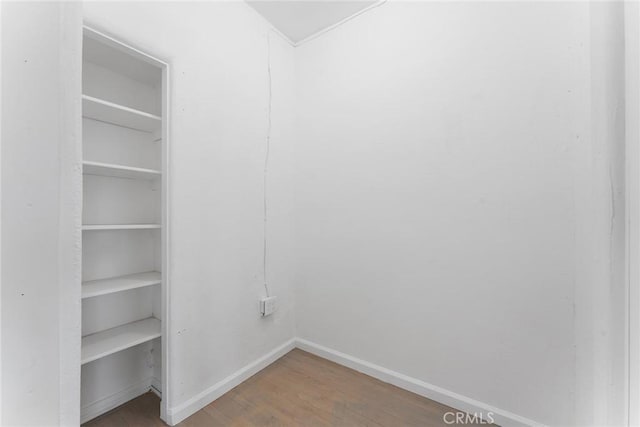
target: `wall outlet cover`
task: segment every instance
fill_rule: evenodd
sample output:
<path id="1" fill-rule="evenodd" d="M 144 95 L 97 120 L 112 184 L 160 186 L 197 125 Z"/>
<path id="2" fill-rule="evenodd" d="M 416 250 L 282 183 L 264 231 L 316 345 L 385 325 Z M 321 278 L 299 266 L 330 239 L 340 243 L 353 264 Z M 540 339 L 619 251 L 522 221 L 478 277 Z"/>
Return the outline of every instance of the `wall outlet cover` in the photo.
<path id="1" fill-rule="evenodd" d="M 268 316 L 272 314 L 272 313 L 276 311 L 276 303 L 277 297 L 275 296 L 270 296 L 272 297 L 268 297 L 261 299 L 260 304 L 260 308 L 262 316 Z"/>

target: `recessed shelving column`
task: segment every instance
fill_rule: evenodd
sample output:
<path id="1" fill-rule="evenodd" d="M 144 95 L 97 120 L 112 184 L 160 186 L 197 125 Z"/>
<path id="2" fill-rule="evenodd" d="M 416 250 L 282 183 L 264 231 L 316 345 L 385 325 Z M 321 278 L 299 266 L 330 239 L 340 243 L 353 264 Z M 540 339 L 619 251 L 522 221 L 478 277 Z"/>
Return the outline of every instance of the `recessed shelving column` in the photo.
<path id="1" fill-rule="evenodd" d="M 164 346 L 163 317 L 166 280 L 164 276 L 167 251 L 165 242 L 166 206 L 165 174 L 166 156 L 165 116 L 166 64 L 93 30 L 85 28 L 83 52 L 83 234 L 82 331 L 82 423 L 150 389 L 161 394 L 163 381 L 162 356 Z"/>

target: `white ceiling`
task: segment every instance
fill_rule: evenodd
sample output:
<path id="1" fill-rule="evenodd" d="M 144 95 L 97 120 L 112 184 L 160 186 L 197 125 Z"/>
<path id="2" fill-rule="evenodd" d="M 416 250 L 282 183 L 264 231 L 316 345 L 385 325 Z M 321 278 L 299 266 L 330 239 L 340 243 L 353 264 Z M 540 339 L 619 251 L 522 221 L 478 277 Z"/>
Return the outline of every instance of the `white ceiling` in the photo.
<path id="1" fill-rule="evenodd" d="M 325 29 L 361 11 L 378 2 L 377 0 L 369 1 L 361 1 L 345 0 L 341 1 L 331 0 L 320 1 L 302 0 L 246 0 L 248 4 L 256 10 L 281 32 L 289 38 L 292 42 L 296 43 Z"/>

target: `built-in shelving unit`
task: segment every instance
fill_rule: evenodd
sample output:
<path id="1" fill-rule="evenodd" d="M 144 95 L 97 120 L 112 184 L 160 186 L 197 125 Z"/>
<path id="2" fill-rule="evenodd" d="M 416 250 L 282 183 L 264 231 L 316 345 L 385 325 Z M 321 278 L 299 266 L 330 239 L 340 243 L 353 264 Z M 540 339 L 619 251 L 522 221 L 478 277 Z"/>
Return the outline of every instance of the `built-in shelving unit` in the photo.
<path id="1" fill-rule="evenodd" d="M 82 93 L 83 137 L 83 195 L 82 276 L 81 421 L 85 422 L 146 391 L 152 386 L 159 395 L 164 387 L 166 350 L 165 299 L 167 285 L 166 274 L 168 251 L 166 243 L 167 202 L 166 73 L 166 64 L 94 30 L 85 27 L 83 42 L 83 84 Z M 132 384 L 148 385 L 138 387 L 132 392 Z"/>
<path id="2" fill-rule="evenodd" d="M 88 298 L 145 287 L 161 284 L 161 273 L 156 271 L 145 272 L 101 279 L 83 282 L 82 287 L 82 298 Z"/>
<path id="3" fill-rule="evenodd" d="M 152 340 L 161 336 L 161 321 L 155 318 L 147 318 L 103 331 L 85 336 L 82 340 L 82 365 L 110 355 L 117 352 Z"/>

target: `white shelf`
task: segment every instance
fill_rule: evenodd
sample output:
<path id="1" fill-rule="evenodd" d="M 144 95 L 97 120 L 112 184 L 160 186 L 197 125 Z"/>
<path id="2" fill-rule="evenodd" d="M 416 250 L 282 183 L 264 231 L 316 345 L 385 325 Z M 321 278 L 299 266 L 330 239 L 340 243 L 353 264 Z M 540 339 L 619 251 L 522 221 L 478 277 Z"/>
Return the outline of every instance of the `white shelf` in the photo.
<path id="1" fill-rule="evenodd" d="M 157 229 L 161 228 L 161 224 L 117 224 L 115 225 L 83 225 L 82 227 L 83 231 L 89 231 L 112 230 L 129 230 L 152 229 Z"/>
<path id="2" fill-rule="evenodd" d="M 83 161 L 83 173 L 87 175 L 94 175 L 133 179 L 152 179 L 161 175 L 161 171 L 152 169 L 140 168 L 120 165 L 89 161 Z"/>
<path id="3" fill-rule="evenodd" d="M 117 74 L 123 75 L 133 80 L 138 81 L 148 86 L 153 87 L 159 86 L 162 81 L 162 70 L 144 55 L 133 55 L 118 43 L 109 42 L 105 43 L 104 38 L 99 34 L 94 31 L 85 28 L 84 32 L 82 53 L 83 60 L 106 68 Z"/>
<path id="4" fill-rule="evenodd" d="M 137 130 L 149 132 L 159 129 L 162 120 L 159 116 L 96 98 L 82 94 L 82 101 L 83 117 L 85 117 Z"/>
<path id="5" fill-rule="evenodd" d="M 97 280 L 83 282 L 82 287 L 82 297 L 83 299 L 144 287 L 161 284 L 161 273 L 156 271 L 147 272 L 127 275 Z"/>
<path id="6" fill-rule="evenodd" d="M 130 323 L 86 336 L 82 338 L 81 363 L 85 364 L 109 355 L 148 341 L 161 336 L 161 321 L 152 317 L 146 319 Z"/>

